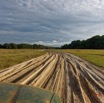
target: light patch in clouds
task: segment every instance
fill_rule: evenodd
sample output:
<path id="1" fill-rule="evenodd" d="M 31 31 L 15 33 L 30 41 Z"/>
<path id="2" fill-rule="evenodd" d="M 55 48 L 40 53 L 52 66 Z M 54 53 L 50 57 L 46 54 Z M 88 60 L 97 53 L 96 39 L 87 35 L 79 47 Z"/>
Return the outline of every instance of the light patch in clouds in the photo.
<path id="1" fill-rule="evenodd" d="M 71 42 L 59 42 L 55 40 L 51 41 L 53 42 L 47 41 L 44 42 L 42 41 L 35 42 L 32 44 L 36 43 L 34 44 L 39 44 L 49 46 L 59 47 L 60 45 L 69 44 Z"/>
<path id="2" fill-rule="evenodd" d="M 86 39 L 95 35 L 103 35 L 104 33 L 104 0 L 8 0 L 2 0 L 0 3 L 0 43 L 9 42 L 22 43 L 20 42 L 33 43 L 38 43 L 48 45 L 52 45 L 57 46 L 62 45 L 62 44 L 71 42 L 73 40 L 81 39 Z"/>

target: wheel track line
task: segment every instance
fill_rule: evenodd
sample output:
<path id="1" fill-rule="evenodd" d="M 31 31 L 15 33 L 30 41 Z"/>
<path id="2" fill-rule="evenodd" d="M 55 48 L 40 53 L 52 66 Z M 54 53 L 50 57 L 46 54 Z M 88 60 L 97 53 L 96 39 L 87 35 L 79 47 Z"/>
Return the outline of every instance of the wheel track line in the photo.
<path id="1" fill-rule="evenodd" d="M 16 76 L 12 82 L 17 82 L 23 78 L 26 78 L 24 77 L 34 71 L 34 68 L 36 71 L 36 69 L 45 63 L 48 59 L 52 57 L 52 55 L 48 57 L 34 65 L 30 65 L 33 66 L 28 68 L 30 70 L 25 70 L 21 73 L 17 75 L 17 78 Z"/>
<path id="2" fill-rule="evenodd" d="M 78 77 L 78 82 L 80 87 L 82 98 L 83 96 L 83 102 L 86 103 L 91 103 L 91 102 L 85 93 L 82 87 L 81 82 L 79 76 Z M 86 101 L 86 99 L 87 99 L 87 100 Z"/>
<path id="3" fill-rule="evenodd" d="M 88 66 L 89 68 L 89 65 L 94 69 L 96 70 L 103 75 L 104 75 L 104 70 L 99 69 L 98 67 L 94 65 L 87 61 L 86 61 L 83 59 L 71 54 L 73 58 L 73 59 L 78 60 L 82 62 Z M 97 73 L 97 75 L 98 75 L 98 74 Z"/>
<path id="4" fill-rule="evenodd" d="M 104 82 L 104 78 L 102 74 L 98 71 L 94 70 L 94 68 L 90 67 L 95 74 L 96 75 L 99 77 L 97 78 L 101 78 Z"/>
<path id="5" fill-rule="evenodd" d="M 104 87 L 93 78 L 91 74 L 87 73 L 88 75 L 91 79 L 97 86 L 95 86 L 99 88 L 97 89 L 100 89 L 103 93 L 104 91 Z"/>
<path id="6" fill-rule="evenodd" d="M 50 77 L 51 79 L 50 72 L 51 74 L 52 75 L 51 71 L 52 72 L 53 68 L 52 70 L 52 68 L 52 66 L 51 69 L 49 73 L 46 77 L 44 75 L 45 79 L 43 83 L 43 85 L 42 83 L 40 87 L 45 88 L 49 88 L 47 87 Z M 45 73 L 47 68 L 48 71 L 48 67 L 50 67 L 49 64 L 45 69 Z M 54 66 L 55 68 L 56 63 L 53 65 L 52 65 L 55 70 Z M 55 59 L 54 57 L 53 62 Z M 51 63 L 50 62 L 50 64 L 51 64 Z"/>
<path id="7" fill-rule="evenodd" d="M 63 77 L 61 75 L 62 75 L 62 64 L 63 64 L 63 61 L 62 61 L 62 56 L 60 56 L 60 65 L 59 65 L 59 72 L 57 77 L 57 80 L 58 82 L 56 82 L 56 85 L 55 85 L 56 87 L 55 87 L 55 91 L 59 95 L 59 97 L 62 95 L 60 94 L 60 90 L 59 90 L 61 85 L 61 78 Z M 61 63 L 62 63 L 62 64 Z M 57 86 L 56 85 L 57 85 Z"/>
<path id="8" fill-rule="evenodd" d="M 0 75 L 0 79 L 6 76 L 12 74 L 10 73 L 15 71 L 15 67 L 17 71 L 19 69 L 20 70 L 24 65 L 25 67 L 25 63 L 21 65 L 20 64 L 9 68 L 9 69 L 1 74 Z M 17 68 L 18 68 L 18 69 L 17 70 Z"/>
<path id="9" fill-rule="evenodd" d="M 20 68 L 21 65 L 26 63 L 26 65 L 29 61 L 30 62 L 30 61 L 31 60 L 27 61 L 24 62 L 11 67 L 7 68 L 3 70 L 0 70 L 0 77 L 1 77 L 9 73 L 11 73 L 12 69 L 14 72 L 14 68 L 17 68 L 15 69 Z"/>
<path id="10" fill-rule="evenodd" d="M 88 69 L 83 67 L 83 66 L 80 65 L 79 63 L 79 68 L 80 68 L 80 70 L 81 70 L 82 74 L 86 75 L 87 79 L 89 80 L 90 83 L 92 79 L 93 82 L 95 82 L 96 85 L 98 85 L 98 87 L 103 89 L 103 85 L 101 84 L 103 81 L 99 78 L 100 80 L 98 80 L 98 77 L 96 81 L 93 76 L 89 73 L 89 70 L 87 70 Z M 83 68 L 83 69 L 82 68 Z M 97 80 L 98 80 L 98 81 Z M 101 80 L 101 81 L 100 81 Z M 99 81 L 100 81 L 100 82 Z M 102 81 L 102 82 L 101 81 Z"/>
<path id="11" fill-rule="evenodd" d="M 40 65 L 40 66 L 36 68 L 31 72 L 29 73 L 21 79 L 19 79 L 21 80 L 16 83 L 20 83 L 25 80 L 25 77 L 27 79 L 28 78 L 39 69 L 44 65 L 47 60 L 48 62 L 48 59 L 50 59 L 52 56 L 49 58 L 48 56 L 48 58 L 44 58 L 44 62 L 43 61 L 43 60 L 40 61 L 44 63 L 41 64 Z M 45 62 L 45 60 L 46 60 L 46 61 Z M 34 68 L 34 65 L 33 66 Z"/>
<path id="12" fill-rule="evenodd" d="M 21 72 L 17 72 L 19 73 L 13 76 L 12 74 L 11 78 L 9 77 L 4 79 L 7 79 L 7 81 L 15 83 L 25 76 L 27 74 L 31 72 L 38 67 L 43 63 L 45 62 L 46 59 L 47 60 L 49 57 L 45 59 L 44 58 L 44 60 L 37 63 L 36 65 L 32 65 L 27 68 L 23 69 Z M 8 81 L 8 79 L 9 79 L 9 80 Z"/>
<path id="13" fill-rule="evenodd" d="M 96 86 L 97 84 L 99 88 L 102 88 L 102 91 L 104 89 L 103 84 L 102 86 L 101 82 L 95 80 L 94 77 L 89 73 L 92 73 L 94 75 L 92 71 L 88 70 L 85 66 L 84 68 L 81 64 L 82 69 L 83 67 L 85 71 L 86 69 L 87 73 L 86 71 L 87 75 L 91 78 L 90 79 L 94 80 L 92 81 L 95 82 Z M 97 74 L 96 77 L 98 77 Z M 102 81 L 100 78 L 99 79 Z"/>
<path id="14" fill-rule="evenodd" d="M 41 87 L 45 88 L 45 87 L 48 84 L 49 79 L 51 78 L 52 73 L 54 73 L 55 67 L 56 65 L 58 60 L 58 56 L 57 56 L 54 58 L 55 59 L 55 61 L 51 67 L 49 66 L 51 69 L 50 69 L 50 72 L 48 74 L 44 82 L 43 82 L 43 84 L 41 84 Z M 48 68 L 48 67 L 47 67 Z M 47 69 L 48 70 L 48 69 Z"/>
<path id="15" fill-rule="evenodd" d="M 68 63 L 66 59 L 66 57 L 64 63 L 65 61 L 65 95 L 64 99 L 65 103 L 73 103 L 71 99 L 72 99 L 71 96 L 71 89 L 69 85 L 70 84 L 69 81 L 70 80 L 68 74 L 69 76 L 68 71 Z"/>
<path id="16" fill-rule="evenodd" d="M 93 65 L 90 66 L 93 68 L 97 71 L 99 71 L 103 76 L 104 74 L 104 69 L 103 71 L 101 67 L 100 70 L 97 66 Z"/>
<path id="17" fill-rule="evenodd" d="M 86 72 L 87 74 L 89 73 L 87 72 Z M 91 78 L 90 76 L 91 80 L 93 79 Z M 102 91 L 101 89 L 100 91 Z M 79 63 L 79 65 L 80 65 L 80 64 Z M 97 93 L 96 92 L 96 94 L 97 94 Z M 100 102 L 99 101 L 99 103 L 100 103 Z"/>
<path id="18" fill-rule="evenodd" d="M 57 66 L 57 73 L 56 73 L 56 76 L 52 87 L 52 90 L 53 92 L 57 93 L 57 88 L 58 88 L 58 85 L 57 84 L 59 84 L 60 67 L 61 67 L 60 65 L 61 65 L 59 61 L 59 65 Z M 59 60 L 60 61 L 60 60 Z M 57 82 L 58 81 L 58 82 Z"/>
<path id="19" fill-rule="evenodd" d="M 55 86 L 54 83 L 58 69 L 57 67 L 58 67 L 60 59 L 59 55 L 58 54 L 58 59 L 56 65 L 55 63 L 55 67 L 54 70 L 52 74 L 48 80 L 45 86 L 43 87 L 46 88 L 48 90 L 52 91 L 53 92 L 52 88 Z"/>
<path id="20" fill-rule="evenodd" d="M 84 77 L 83 75 L 80 75 L 80 79 L 82 82 L 81 83 L 82 87 L 85 91 L 86 95 L 87 95 L 91 102 L 91 103 L 95 102 L 93 103 L 102 103 L 100 99 L 101 98 L 99 98 L 95 95 L 97 94 L 95 90 L 89 81 L 85 78 Z"/>
<path id="21" fill-rule="evenodd" d="M 55 89 L 57 85 L 57 80 L 60 69 L 60 57 L 58 63 L 58 64 L 56 68 L 57 71 L 55 77 L 53 78 L 55 78 L 53 82 L 53 86 L 52 84 L 50 91 L 51 89 L 54 93 L 55 91 Z"/>
<path id="22" fill-rule="evenodd" d="M 50 70 L 50 71 L 47 75 L 47 76 L 44 81 L 41 85 L 41 87 L 45 88 L 43 87 L 47 86 L 47 81 L 48 83 L 51 73 L 52 75 L 53 70 Z M 54 69 L 54 65 L 52 65 L 53 67 Z M 50 68 L 52 69 L 52 67 Z M 48 69 L 48 68 L 47 67 L 47 69 Z"/>
<path id="23" fill-rule="evenodd" d="M 0 73 L 0 77 L 2 77 L 6 75 L 7 75 L 13 71 L 20 69 L 23 69 L 24 67 L 25 66 L 32 61 L 34 61 L 36 59 L 40 59 L 41 57 L 45 57 L 46 55 L 46 54 L 39 57 L 26 61 L 22 63 L 16 65 L 8 68 L 4 70 L 6 72 Z"/>
<path id="24" fill-rule="evenodd" d="M 44 73 L 43 69 L 44 70 L 47 65 L 49 65 L 49 64 L 53 59 L 53 57 L 52 57 L 40 68 L 38 68 L 38 70 L 30 76 L 28 76 L 30 77 L 26 79 L 22 82 L 19 84 L 27 84 L 30 80 L 34 78 L 40 73 L 43 71 Z"/>
<path id="25" fill-rule="evenodd" d="M 40 75 L 36 77 L 29 85 L 34 86 L 32 85 L 36 83 L 35 82 L 40 78 Z"/>
<path id="26" fill-rule="evenodd" d="M 103 85 L 101 84 L 101 82 L 99 84 L 98 81 L 95 80 L 91 75 L 89 72 L 91 72 L 92 73 L 93 72 L 85 67 L 83 65 L 79 64 L 79 62 L 77 61 L 77 64 L 81 65 L 84 68 L 88 71 L 86 72 L 93 81 L 94 82 L 99 86 L 99 88 L 102 88 L 103 91 Z M 101 77 L 100 80 L 101 80 Z M 75 60 L 76 61 L 76 60 Z M 94 74 L 94 73 L 93 73 Z M 98 77 L 98 76 L 97 76 Z"/>
<path id="27" fill-rule="evenodd" d="M 57 82 L 58 80 L 57 85 L 55 88 L 55 91 L 58 95 L 58 91 L 60 84 L 60 79 L 61 73 L 59 69 L 59 73 L 57 79 L 58 79 Z M 60 95 L 60 94 L 59 93 L 59 95 Z"/>
<path id="28" fill-rule="evenodd" d="M 96 75 L 100 78 L 104 80 L 104 77 L 103 76 L 104 74 L 103 74 L 100 72 L 95 68 L 91 66 L 93 65 L 89 65 L 87 62 L 87 64 L 83 62 L 80 63 L 81 65 L 85 65 L 85 67 L 95 73 L 95 75 Z"/>
<path id="29" fill-rule="evenodd" d="M 32 75 L 39 69 L 44 65 L 42 63 L 40 66 L 36 68 L 32 71 L 28 73 L 28 74 L 24 76 L 15 83 L 17 84 L 21 84 L 21 83 L 29 78 L 30 78 L 31 74 Z M 28 81 L 25 85 L 29 85 L 29 82 L 32 80 Z"/>
<path id="30" fill-rule="evenodd" d="M 52 88 L 55 86 L 54 83 L 54 81 L 56 77 L 57 69 L 56 69 L 52 76 L 53 77 L 50 77 L 49 81 L 46 81 L 49 83 L 45 83 L 47 84 L 43 87 L 46 89 L 52 92 L 53 92 Z"/>
<path id="31" fill-rule="evenodd" d="M 99 73 L 100 72 L 96 73 L 89 67 L 88 69 L 85 65 L 84 67 L 84 63 L 82 64 L 81 62 L 80 65 L 77 60 L 76 63 L 77 61 L 77 65 L 78 63 L 79 65 L 80 66 L 85 69 L 87 69 L 85 70 L 93 76 L 93 77 L 97 79 L 97 81 L 102 81 L 104 81 L 104 77 L 102 76 L 101 78 L 102 73 L 99 77 Z M 103 84 L 104 86 L 104 83 L 102 82 Z M 90 69 L 89 70 L 89 68 L 90 68 Z M 95 77 L 95 75 L 96 75 L 96 76 Z"/>
<path id="32" fill-rule="evenodd" d="M 15 75 L 23 70 L 29 68 L 29 66 L 31 66 L 31 65 L 25 67 L 25 66 L 28 62 L 23 62 L 23 63 L 19 64 L 19 68 L 14 68 L 10 70 L 9 72 L 7 72 L 2 75 L 1 75 L 0 81 L 2 81 L 14 75 Z M 37 61 L 38 62 L 38 61 Z M 33 64 L 32 64 L 33 65 Z M 8 74 L 7 74 L 8 73 Z M 4 76 L 3 76 L 4 75 Z"/>
<path id="33" fill-rule="evenodd" d="M 55 91 L 59 96 L 62 101 L 61 94 L 62 96 L 62 86 L 63 78 L 63 74 L 62 70 L 64 69 L 63 66 L 63 59 L 61 55 L 60 60 L 60 64 L 59 73 L 57 86 Z"/>
<path id="34" fill-rule="evenodd" d="M 57 60 L 56 58 L 52 61 L 51 61 L 50 65 L 48 65 L 44 71 L 39 79 L 34 85 L 34 86 L 38 86 L 41 87 L 43 85 L 47 78 L 46 76 L 48 76 L 48 74 L 51 70 L 53 66 Z M 44 77 L 44 81 L 43 79 Z"/>
<path id="35" fill-rule="evenodd" d="M 82 75 L 80 74 L 80 70 L 78 71 L 76 69 L 78 69 L 76 65 L 76 61 L 74 60 L 74 65 L 73 62 L 70 63 L 71 65 L 74 68 L 75 75 L 78 81 L 79 87 L 81 92 L 82 98 L 83 99 L 83 103 L 91 103 L 89 99 L 86 95 L 81 85 L 81 81 L 80 82 L 79 75 Z M 87 98 L 87 102 L 86 102 L 86 98 Z M 74 94 L 71 94 L 75 96 Z M 78 62 L 77 65 L 79 64 Z M 76 69 L 75 68 L 76 68 Z M 77 71 L 77 72 L 76 71 Z M 78 72 L 79 72 L 79 73 Z"/>
<path id="36" fill-rule="evenodd" d="M 52 66 L 50 71 L 45 80 L 41 86 L 42 88 L 46 88 L 44 87 L 48 84 L 49 80 L 54 72 L 55 70 L 55 66 L 57 63 L 55 61 L 54 65 Z M 57 58 L 57 60 L 58 60 L 58 59 Z M 53 70 L 52 68 L 53 67 Z"/>
<path id="37" fill-rule="evenodd" d="M 77 75 L 75 74 L 73 70 L 73 66 L 69 64 L 68 63 L 68 67 L 70 67 L 70 71 L 68 70 L 70 82 L 70 85 L 72 90 L 70 91 L 72 91 L 72 95 L 74 99 L 75 100 L 71 100 L 75 103 L 84 103 L 83 101 L 83 97 L 81 93 L 82 93 L 81 90 L 78 80 L 78 76 L 77 78 L 78 74 L 77 72 Z M 77 86 L 76 87 L 76 88 L 73 87 Z M 77 101 L 78 102 L 76 102 L 76 101 Z"/>
<path id="38" fill-rule="evenodd" d="M 71 61 L 69 62 L 69 58 L 67 58 L 67 60 L 69 63 L 72 67 L 72 69 L 71 69 L 74 74 L 74 75 L 78 82 L 80 93 L 81 91 L 81 97 L 83 98 L 81 98 L 83 102 L 84 103 L 86 103 L 85 96 L 84 98 L 84 93 L 82 92 L 84 92 L 81 86 L 79 79 L 79 74 L 80 72 L 77 67 L 76 64 L 75 60 L 74 59 L 72 63 Z M 73 93 L 70 95 L 74 97 L 71 99 L 75 98 L 75 94 Z M 74 102 L 74 100 L 69 101 L 72 102 Z M 90 103 L 90 102 L 89 101 L 89 103 Z"/>
<path id="39" fill-rule="evenodd" d="M 64 80 L 64 72 L 65 74 L 64 67 L 64 59 L 62 57 L 60 64 L 61 62 L 61 68 L 60 69 L 61 73 L 60 80 L 59 93 L 58 92 L 60 99 L 61 97 L 61 101 L 63 101 L 63 92 L 64 94 L 63 88 L 65 84 L 63 84 Z"/>
<path id="40" fill-rule="evenodd" d="M 98 87 L 93 85 L 93 83 L 91 82 L 92 79 L 88 76 L 88 73 L 84 69 L 80 69 L 83 70 L 82 73 L 80 74 L 80 80 L 81 80 L 81 82 L 80 82 L 83 88 L 85 88 L 83 89 L 85 91 L 85 95 L 87 95 L 88 98 L 90 99 L 90 101 L 92 101 L 91 103 L 95 100 L 93 99 L 93 101 L 92 101 L 92 98 L 95 98 L 95 97 L 89 96 L 89 92 L 92 93 L 96 95 L 96 94 L 100 94 L 96 90 L 102 91 L 94 87 Z M 101 100 L 101 98 L 98 99 L 96 96 L 97 99 L 95 99 L 96 100 L 96 103 L 102 103 L 98 101 Z M 93 90 L 90 87 L 88 87 L 88 85 L 85 85 L 86 83 L 88 84 L 89 81 L 91 87 L 93 88 Z M 87 91 L 87 89 L 89 90 L 88 92 L 86 92 Z M 85 77 L 86 77 L 86 80 L 85 80 Z M 80 68 L 82 68 L 81 66 Z M 90 89 L 88 89 L 88 88 L 90 88 Z M 92 91 L 90 92 L 90 90 Z M 84 81 L 82 82 L 82 81 Z M 85 82 L 83 83 L 83 82 Z M 83 76 L 82 75 L 83 75 Z M 83 78 L 83 79 L 82 79 Z M 83 80 L 84 79 L 84 80 Z M 91 83 L 92 83 L 92 84 Z M 84 85 L 84 86 L 83 86 Z M 87 88 L 86 87 L 87 87 Z M 103 94 L 102 94 L 103 95 Z M 92 97 L 92 98 L 91 98 Z M 95 103 L 95 102 L 94 103 Z"/>
<path id="41" fill-rule="evenodd" d="M 98 72 L 102 75 L 104 75 L 104 70 L 102 68 L 98 67 L 93 64 L 92 64 L 89 62 L 82 59 L 83 63 L 88 67 L 90 66 L 92 69 L 96 71 L 96 74 Z M 100 68 L 100 69 L 99 70 L 99 68 Z"/>
<path id="42" fill-rule="evenodd" d="M 25 62 L 25 64 L 13 66 L 11 69 L 12 70 L 6 69 L 8 71 L 3 72 L 2 70 L 0 74 L 2 75 L 0 79 L 2 78 L 6 78 L 6 79 L 2 81 L 11 82 L 13 82 L 19 84 L 26 84 L 41 87 L 54 92 L 58 94 L 60 98 L 60 100 L 64 103 L 103 103 L 104 99 L 103 97 L 97 96 L 95 95 L 98 93 L 104 95 L 104 90 L 103 83 L 104 85 L 103 79 L 104 77 L 102 72 L 101 74 L 101 70 L 96 70 L 99 68 L 97 68 L 95 69 L 94 67 L 85 61 L 75 56 L 69 54 L 61 53 L 47 53 L 47 55 L 38 58 L 37 62 L 36 63 L 36 58 L 29 61 L 30 62 Z M 10 76 L 8 75 L 13 74 L 9 71 L 14 70 L 11 72 L 15 73 L 16 71 L 16 74 L 12 76 L 12 75 Z M 7 73 L 8 76 L 6 76 L 6 72 Z M 15 69 L 14 67 L 15 67 L 17 68 Z M 98 71 L 98 73 L 96 72 Z M 98 80 L 100 81 L 97 81 Z"/>
<path id="43" fill-rule="evenodd" d="M 66 91 L 65 90 L 66 90 L 66 83 L 65 83 L 66 81 L 65 81 L 65 76 L 66 74 L 65 74 L 65 62 L 64 62 L 63 82 L 62 82 L 62 93 L 61 94 L 62 101 L 63 103 L 66 103 L 65 100 L 66 99 Z M 65 60 L 64 60 L 65 61 Z"/>
<path id="44" fill-rule="evenodd" d="M 55 92 L 56 92 L 57 81 L 59 73 L 60 70 L 58 68 L 55 76 L 55 79 L 51 88 L 52 91 Z"/>

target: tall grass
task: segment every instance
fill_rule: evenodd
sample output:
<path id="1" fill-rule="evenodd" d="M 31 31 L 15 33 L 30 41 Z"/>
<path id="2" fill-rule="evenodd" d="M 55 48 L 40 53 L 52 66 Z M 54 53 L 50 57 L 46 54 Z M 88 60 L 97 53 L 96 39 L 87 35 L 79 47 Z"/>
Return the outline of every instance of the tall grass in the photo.
<path id="1" fill-rule="evenodd" d="M 17 64 L 23 62 L 27 60 L 29 60 L 38 56 L 45 54 L 46 52 L 43 50 L 27 49 L 0 49 L 0 69 L 3 69 Z M 68 50 L 63 50 L 59 49 L 61 50 L 51 50 L 49 51 L 56 52 L 64 52 L 71 53 L 84 59 L 94 64 L 104 68 L 104 50 L 90 50 L 76 49 L 72 50 L 74 49 Z"/>
<path id="2" fill-rule="evenodd" d="M 17 64 L 31 59 L 41 55 L 45 54 L 45 51 L 43 50 L 27 49 L 0 49 L 0 69 L 3 69 Z"/>

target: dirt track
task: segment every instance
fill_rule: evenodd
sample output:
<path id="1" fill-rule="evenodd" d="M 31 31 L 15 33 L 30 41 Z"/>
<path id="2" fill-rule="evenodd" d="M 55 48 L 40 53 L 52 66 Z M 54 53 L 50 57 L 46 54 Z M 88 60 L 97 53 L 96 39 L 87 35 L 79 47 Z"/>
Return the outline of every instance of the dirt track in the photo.
<path id="1" fill-rule="evenodd" d="M 12 67 L 0 71 L 0 81 L 4 82 L 8 82 L 36 86 L 55 92 L 59 95 L 60 98 L 63 103 L 104 103 L 104 69 L 100 69 L 97 67 L 75 56 L 71 54 L 63 53 L 47 53 L 47 54 L 22 63 Z"/>

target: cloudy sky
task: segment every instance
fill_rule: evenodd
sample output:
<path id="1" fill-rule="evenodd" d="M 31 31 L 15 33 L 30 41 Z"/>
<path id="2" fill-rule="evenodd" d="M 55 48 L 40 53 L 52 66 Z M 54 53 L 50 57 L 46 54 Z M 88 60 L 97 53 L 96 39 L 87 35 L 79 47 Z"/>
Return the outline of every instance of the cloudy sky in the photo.
<path id="1" fill-rule="evenodd" d="M 10 42 L 19 43 L 36 43 L 48 45 L 60 46 L 60 45 L 68 43 L 74 40 L 80 39 L 80 40 L 88 38 L 98 34 L 100 35 L 104 35 L 104 0 L 1 0 L 0 3 L 0 43 Z"/>

